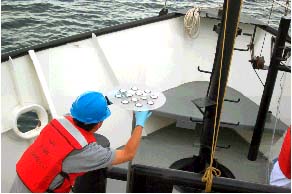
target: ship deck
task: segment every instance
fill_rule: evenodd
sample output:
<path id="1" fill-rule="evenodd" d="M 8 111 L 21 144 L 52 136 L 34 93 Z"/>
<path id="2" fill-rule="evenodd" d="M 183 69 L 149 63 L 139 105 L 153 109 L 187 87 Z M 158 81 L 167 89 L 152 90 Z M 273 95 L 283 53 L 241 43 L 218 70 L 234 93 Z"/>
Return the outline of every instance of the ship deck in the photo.
<path id="1" fill-rule="evenodd" d="M 198 155 L 199 151 L 199 147 L 200 131 L 201 125 L 197 125 L 195 130 L 180 128 L 172 124 L 153 133 L 143 138 L 140 145 L 138 152 L 133 161 L 132 164 L 141 164 L 145 165 L 165 168 L 169 168 L 170 165 L 179 159 L 191 157 L 194 155 Z M 225 147 L 230 145 L 230 149 L 217 148 L 215 155 L 215 158 L 226 167 L 235 175 L 236 179 L 251 182 L 265 184 L 267 183 L 271 168 L 271 165 L 261 152 L 256 161 L 249 161 L 247 158 L 249 143 L 242 137 L 238 134 L 236 130 L 229 128 L 222 128 L 221 127 L 217 145 Z M 126 182 L 112 179 L 108 179 L 107 184 L 107 193 L 122 193 L 126 191 Z M 272 133 L 264 133 L 263 139 L 271 139 Z M 119 167 L 127 169 L 128 165 L 127 163 L 117 166 Z M 277 134 L 276 134 L 275 138 L 279 138 Z M 174 188 L 172 192 L 177 192 Z"/>

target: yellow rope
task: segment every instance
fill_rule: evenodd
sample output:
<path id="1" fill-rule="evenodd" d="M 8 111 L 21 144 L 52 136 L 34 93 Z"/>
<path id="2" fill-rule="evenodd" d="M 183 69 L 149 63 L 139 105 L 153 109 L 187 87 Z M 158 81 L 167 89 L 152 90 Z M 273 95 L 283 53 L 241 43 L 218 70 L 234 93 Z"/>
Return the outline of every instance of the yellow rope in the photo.
<path id="1" fill-rule="evenodd" d="M 215 120 L 213 130 L 214 128 L 212 147 L 210 159 L 210 164 L 208 168 L 206 170 L 202 178 L 202 182 L 206 182 L 205 192 L 211 192 L 213 180 L 213 176 L 220 176 L 221 174 L 220 170 L 214 167 L 213 166 L 213 162 L 218 138 L 220 123 L 219 121 L 218 125 L 217 127 L 218 107 L 219 95 L 221 82 L 221 78 L 222 66 L 223 60 L 224 46 L 226 31 L 226 26 L 228 13 L 229 5 L 228 7 L 229 1 L 227 0 L 226 5 L 226 10 L 224 26 L 223 35 L 222 47 L 221 56 L 220 66 L 219 77 L 219 81 L 218 86 L 216 103 L 215 116 Z M 237 29 L 239 21 L 239 19 L 238 18 L 236 29 Z M 228 79 L 229 71 L 230 69 L 229 68 L 227 75 L 227 81 Z M 224 89 L 224 93 L 223 98 L 225 95 L 226 89 L 225 91 Z M 235 41 L 233 42 L 233 46 L 234 48 Z M 239 1 L 241 1 L 240 6 L 242 5 L 242 0 Z M 220 116 L 222 115 L 219 115 L 219 120 L 220 122 Z M 232 55 L 231 58 L 232 60 Z"/>
<path id="2" fill-rule="evenodd" d="M 212 187 L 213 179 L 213 172 L 215 176 L 221 176 L 221 171 L 218 169 L 214 167 L 210 166 L 206 169 L 204 176 L 203 174 L 202 181 L 207 183 L 206 184 L 205 190 L 206 192 L 210 192 Z"/>
<path id="3" fill-rule="evenodd" d="M 215 119 L 213 129 L 214 129 L 212 142 L 212 146 L 210 160 L 210 164 L 208 168 L 206 170 L 202 178 L 202 182 L 206 182 L 205 192 L 211 192 L 212 185 L 213 181 L 213 171 L 215 174 L 215 176 L 220 175 L 222 175 L 221 174 L 220 170 L 214 167 L 213 168 L 214 151 L 215 153 L 214 144 L 216 148 L 219 128 L 218 126 L 217 131 L 216 130 L 217 120 L 218 106 L 219 96 L 221 81 L 221 75 L 223 59 L 224 47 L 225 38 L 226 28 L 227 18 L 228 12 L 228 0 L 227 0 L 226 7 L 226 11 L 224 24 L 223 37 L 221 55 L 220 67 L 219 76 L 219 80 L 217 94 L 216 104 L 215 115 Z"/>

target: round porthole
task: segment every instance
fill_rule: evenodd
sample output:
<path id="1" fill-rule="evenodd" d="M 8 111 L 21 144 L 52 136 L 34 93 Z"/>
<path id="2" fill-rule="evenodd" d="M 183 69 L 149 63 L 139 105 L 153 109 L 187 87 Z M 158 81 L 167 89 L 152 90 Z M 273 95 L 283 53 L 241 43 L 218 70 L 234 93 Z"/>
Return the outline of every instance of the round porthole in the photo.
<path id="1" fill-rule="evenodd" d="M 38 136 L 40 132 L 48 123 L 48 115 L 46 111 L 42 106 L 35 104 L 30 104 L 32 105 L 27 105 L 20 107 L 16 107 L 13 112 L 13 131 L 20 137 L 25 139 L 29 139 Z"/>

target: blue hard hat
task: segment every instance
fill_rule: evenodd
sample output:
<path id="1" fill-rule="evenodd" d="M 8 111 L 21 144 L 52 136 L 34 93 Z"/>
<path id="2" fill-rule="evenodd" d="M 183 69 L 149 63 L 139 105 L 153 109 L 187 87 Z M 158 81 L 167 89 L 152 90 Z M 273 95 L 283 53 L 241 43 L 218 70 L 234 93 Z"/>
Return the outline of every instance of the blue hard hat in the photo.
<path id="1" fill-rule="evenodd" d="M 70 111 L 73 118 L 77 119 L 77 120 L 87 124 L 96 123 L 100 122 L 104 120 L 111 115 L 111 113 L 108 107 L 106 98 L 100 93 L 98 92 L 93 91 L 89 91 L 80 95 L 72 104 Z"/>

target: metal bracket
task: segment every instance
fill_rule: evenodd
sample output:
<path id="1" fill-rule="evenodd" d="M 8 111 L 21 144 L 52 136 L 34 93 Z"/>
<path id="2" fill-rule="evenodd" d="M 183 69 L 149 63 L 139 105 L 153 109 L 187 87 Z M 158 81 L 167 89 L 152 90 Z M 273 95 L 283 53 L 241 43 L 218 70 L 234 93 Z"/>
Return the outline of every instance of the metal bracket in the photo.
<path id="1" fill-rule="evenodd" d="M 283 58 L 288 59 L 291 55 L 291 46 L 285 46 L 284 53 L 283 54 Z"/>
<path id="2" fill-rule="evenodd" d="M 241 51 L 247 51 L 253 47 L 252 43 L 250 44 L 248 44 L 246 49 L 236 48 L 234 48 L 234 50 Z M 253 37 L 253 34 L 247 33 L 242 33 L 242 35 L 247 36 Z"/>
<path id="3" fill-rule="evenodd" d="M 190 116 L 190 121 L 198 123 L 203 123 L 203 121 L 201 120 L 196 120 L 191 117 Z"/>
<path id="4" fill-rule="evenodd" d="M 203 115 L 204 113 L 205 112 L 201 109 L 203 108 L 212 106 L 216 105 L 216 102 L 215 102 L 211 100 L 207 97 L 202 97 L 204 98 L 200 98 L 192 100 L 192 103 L 195 104 L 195 105 L 199 110 Z"/>
<path id="5" fill-rule="evenodd" d="M 220 122 L 220 124 L 230 125 L 235 126 L 239 126 L 240 124 L 240 122 L 234 123 Z"/>
<path id="6" fill-rule="evenodd" d="M 248 51 L 250 48 L 250 44 L 249 46 L 248 44 L 246 49 L 236 48 L 234 48 L 234 50 L 241 51 Z"/>
<path id="7" fill-rule="evenodd" d="M 215 147 L 225 149 L 228 149 L 232 146 L 229 144 L 226 146 L 222 146 L 218 145 Z"/>
<path id="8" fill-rule="evenodd" d="M 248 36 L 252 37 L 253 35 L 254 34 L 246 33 L 242 33 L 242 35 L 247 36 Z"/>
<path id="9" fill-rule="evenodd" d="M 198 71 L 200 72 L 212 74 L 212 72 L 203 70 L 200 69 L 200 66 L 198 66 Z"/>
<path id="10" fill-rule="evenodd" d="M 234 100 L 224 99 L 224 101 L 236 103 L 239 103 L 240 102 L 240 98 L 236 99 L 238 100 Z"/>
<path id="11" fill-rule="evenodd" d="M 231 148 L 231 145 L 229 144 L 227 145 L 216 145 L 216 148 L 229 149 Z M 194 142 L 193 147 L 200 147 L 200 145 L 199 144 L 195 144 Z"/>
<path id="12" fill-rule="evenodd" d="M 287 66 L 281 62 L 281 65 L 278 66 L 278 70 L 281 71 L 290 72 L 291 74 L 291 66 Z"/>
<path id="13" fill-rule="evenodd" d="M 221 122 L 220 123 L 220 124 L 229 125 L 235 126 L 239 126 L 240 124 L 240 122 L 235 123 Z M 196 120 L 191 117 L 190 116 L 190 121 L 199 123 L 203 123 L 204 122 L 200 120 Z"/>

